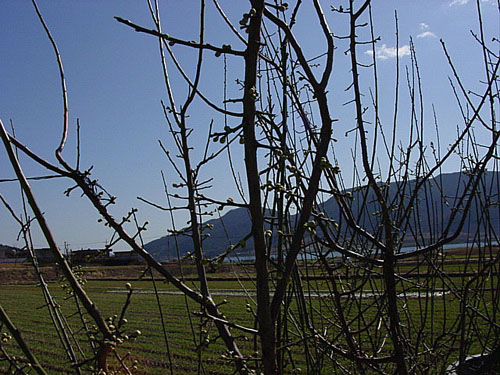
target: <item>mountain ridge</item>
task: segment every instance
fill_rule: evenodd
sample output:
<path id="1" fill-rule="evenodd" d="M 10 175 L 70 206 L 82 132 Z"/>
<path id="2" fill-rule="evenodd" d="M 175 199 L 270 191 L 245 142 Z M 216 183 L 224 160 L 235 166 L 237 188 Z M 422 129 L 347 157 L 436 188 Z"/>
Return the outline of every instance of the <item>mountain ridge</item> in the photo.
<path id="1" fill-rule="evenodd" d="M 409 215 L 405 230 L 414 231 L 418 222 L 420 235 L 424 241 L 435 238 L 446 229 L 445 225 L 452 216 L 454 206 L 457 202 L 456 197 L 461 194 L 468 179 L 468 174 L 463 172 L 454 172 L 437 175 L 424 184 L 415 199 L 414 211 Z M 227 250 L 231 245 L 235 245 L 251 233 L 251 222 L 248 208 L 237 208 L 229 211 L 219 218 L 209 220 L 203 223 L 204 227 L 214 227 L 210 230 L 205 230 L 203 234 L 211 234 L 203 239 L 204 254 L 208 257 L 213 257 Z M 378 208 L 373 190 L 369 191 L 365 202 L 361 199 L 366 192 L 367 186 L 347 189 L 341 194 L 350 193 L 352 197 L 351 202 L 351 208 L 358 223 L 362 228 L 373 232 L 378 227 L 378 221 L 375 215 Z M 177 246 L 181 257 L 189 252 L 193 252 L 192 238 L 186 235 L 177 236 L 177 245 L 172 235 L 168 235 L 152 241 L 145 245 L 145 249 L 160 261 L 177 258 Z M 406 198 L 411 192 L 418 180 L 410 180 L 405 183 L 399 182 L 393 182 L 386 189 L 385 194 L 391 201 L 396 198 L 403 199 L 402 205 L 410 203 Z M 483 221 L 483 217 L 479 217 L 481 200 L 474 199 L 468 214 L 467 222 L 468 230 L 461 233 L 457 240 L 474 232 Z M 489 188 L 488 199 L 498 203 L 499 199 L 498 184 L 494 182 L 500 180 L 500 172 L 485 172 L 482 179 L 482 183 L 479 190 Z M 340 221 L 340 210 L 335 198 L 331 197 L 320 206 L 325 215 L 335 221 Z M 489 209 L 489 225 L 493 228 L 500 228 L 500 205 L 498 210 Z M 245 241 L 245 247 L 237 250 L 241 253 L 253 253 L 253 241 L 251 237 Z M 456 214 L 456 219 L 448 228 L 449 234 L 457 229 L 461 218 Z M 399 188 L 402 195 L 395 194 Z M 415 223 L 414 228 L 410 223 Z"/>

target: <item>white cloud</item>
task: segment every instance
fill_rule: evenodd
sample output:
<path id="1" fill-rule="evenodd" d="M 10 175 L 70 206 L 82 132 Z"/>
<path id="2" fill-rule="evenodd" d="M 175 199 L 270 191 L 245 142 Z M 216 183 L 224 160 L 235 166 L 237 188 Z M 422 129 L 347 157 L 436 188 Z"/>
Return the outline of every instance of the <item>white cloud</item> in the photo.
<path id="1" fill-rule="evenodd" d="M 376 47 L 375 51 L 375 55 L 377 59 L 385 60 L 396 57 L 397 54 L 400 57 L 410 55 L 410 49 L 409 45 L 405 45 L 397 49 L 394 47 L 389 47 L 385 44 L 381 44 L 383 45 L 379 47 Z M 373 55 L 373 50 L 366 50 L 365 54 Z"/>
<path id="2" fill-rule="evenodd" d="M 422 33 L 417 35 L 417 38 L 436 37 L 436 36 L 433 32 L 429 31 L 426 31 Z"/>
<path id="3" fill-rule="evenodd" d="M 429 28 L 429 25 L 428 25 L 424 23 L 420 23 L 419 25 L 421 30 L 424 30 Z"/>
<path id="4" fill-rule="evenodd" d="M 453 0 L 448 4 L 451 8 L 451 6 L 460 5 L 464 5 L 468 3 L 470 1 L 468 0 Z"/>

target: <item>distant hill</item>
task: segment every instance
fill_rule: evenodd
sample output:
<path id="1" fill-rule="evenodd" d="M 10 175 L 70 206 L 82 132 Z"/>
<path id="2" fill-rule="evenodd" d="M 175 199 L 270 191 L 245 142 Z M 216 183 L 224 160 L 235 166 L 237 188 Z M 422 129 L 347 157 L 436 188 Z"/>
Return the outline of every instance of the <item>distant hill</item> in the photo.
<path id="1" fill-rule="evenodd" d="M 437 238 L 443 231 L 448 222 L 453 209 L 458 203 L 455 197 L 460 197 L 469 179 L 465 173 L 457 172 L 438 175 L 422 186 L 407 221 L 406 229 L 408 233 L 416 230 L 418 222 L 419 232 L 418 237 L 426 239 Z M 251 227 L 250 215 L 246 208 L 238 208 L 228 212 L 219 219 L 210 220 L 203 224 L 213 225 L 213 229 L 204 231 L 211 235 L 203 241 L 205 255 L 212 257 L 224 251 L 232 244 L 236 244 L 250 233 Z M 490 201 L 494 203 L 488 212 L 491 230 L 498 232 L 500 225 L 500 212 L 498 182 L 500 176 L 499 172 L 486 172 L 483 177 L 479 191 L 481 198 L 474 200 L 458 241 L 477 231 L 479 225 L 484 225 L 485 218 L 480 216 L 480 205 L 484 204 L 484 196 L 488 196 Z M 374 231 L 379 226 L 379 217 L 376 213 L 381 210 L 376 201 L 373 190 L 369 190 L 366 199 L 363 199 L 366 194 L 366 187 L 354 189 L 349 189 L 343 192 L 353 196 L 349 200 L 352 210 L 360 226 L 370 231 Z M 173 259 L 177 256 L 175 241 L 173 236 L 166 236 L 145 244 L 146 249 L 159 260 Z M 393 183 L 383 189 L 388 200 L 400 205 L 407 206 L 412 192 L 418 181 L 412 180 L 404 186 L 399 183 Z M 333 197 L 322 204 L 321 210 L 330 218 L 338 222 L 340 213 L 338 204 Z M 188 236 L 177 236 L 177 245 L 182 256 L 189 252 L 193 252 L 192 239 Z M 246 247 L 239 252 L 253 252 L 253 240 L 246 241 Z M 453 232 L 458 226 L 461 215 L 459 214 L 454 222 L 450 225 L 449 233 Z M 397 212 L 391 214 L 396 221 Z"/>
<path id="2" fill-rule="evenodd" d="M 209 233 L 211 237 L 206 237 L 203 242 L 206 256 L 214 256 L 226 250 L 232 244 L 236 244 L 250 233 L 251 227 L 251 223 L 249 211 L 245 208 L 238 208 L 228 212 L 220 218 L 210 220 L 204 223 L 204 225 L 213 225 L 213 230 L 204 230 L 204 233 Z M 176 243 L 174 237 L 169 235 L 150 242 L 144 248 L 159 260 L 173 259 L 177 257 Z M 182 257 L 188 252 L 193 252 L 193 246 L 191 237 L 183 235 L 176 236 L 178 249 Z M 246 244 L 246 249 L 253 249 L 253 241 L 251 238 Z"/>
<path id="3" fill-rule="evenodd" d="M 418 239 L 424 239 L 437 238 L 445 230 L 454 209 L 458 206 L 458 213 L 448 229 L 448 234 L 452 233 L 458 228 L 465 202 L 459 206 L 458 198 L 462 195 L 469 180 L 468 174 L 458 172 L 438 175 L 422 185 L 416 198 L 407 220 L 402 222 L 407 224 L 406 233 L 416 232 L 418 226 Z M 469 234 L 473 234 L 484 225 L 485 218 L 481 206 L 485 204 L 485 196 L 488 196 L 491 206 L 488 211 L 490 228 L 497 232 L 500 228 L 499 184 L 500 178 L 500 172 L 485 172 L 480 183 L 476 196 L 473 200 L 460 235 L 456 241 L 464 240 Z M 377 214 L 381 209 L 378 204 L 373 189 L 369 190 L 363 206 L 363 197 L 366 193 L 366 186 L 355 191 L 349 190 L 353 197 L 350 210 L 358 217 L 357 224 L 371 232 L 378 228 L 379 222 Z M 398 183 L 392 183 L 384 189 L 388 201 L 395 205 L 408 207 L 410 197 L 419 181 L 411 180 L 405 185 Z M 324 203 L 323 211 L 336 221 L 339 217 L 339 207 L 333 198 Z M 397 213 L 391 213 L 392 220 L 398 220 Z M 406 241 L 412 243 L 411 238 L 407 236 Z"/>

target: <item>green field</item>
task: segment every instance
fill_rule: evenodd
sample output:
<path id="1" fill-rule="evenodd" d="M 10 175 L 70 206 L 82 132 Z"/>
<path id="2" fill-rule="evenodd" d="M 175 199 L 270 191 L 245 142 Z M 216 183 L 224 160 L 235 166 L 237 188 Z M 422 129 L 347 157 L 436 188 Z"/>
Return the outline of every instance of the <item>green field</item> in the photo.
<path id="1" fill-rule="evenodd" d="M 157 280 L 158 296 L 154 292 L 152 281 L 134 281 L 132 299 L 125 316 L 128 321 L 123 332 L 131 337 L 137 329 L 143 333 L 134 340 L 126 341 L 117 347 L 117 352 L 134 374 L 169 374 L 172 367 L 174 373 L 228 374 L 234 371 L 231 360 L 227 359 L 225 346 L 218 340 L 215 326 L 195 313 L 201 308 L 177 293 L 172 285 Z M 458 357 L 460 300 L 455 292 L 429 294 L 429 290 L 451 290 L 450 285 L 459 292 L 470 278 L 455 276 L 443 279 L 425 277 L 399 280 L 398 287 L 403 296 L 400 306 L 403 330 L 407 330 L 409 341 L 419 350 L 418 365 L 424 368 L 436 366 L 441 369 Z M 343 358 L 333 355 L 328 349 L 318 350 L 318 339 L 305 330 L 303 320 L 308 320 L 312 328 L 320 330 L 330 341 L 345 347 L 346 343 L 338 328 L 338 317 L 331 293 L 332 282 L 325 280 L 312 280 L 302 286 L 308 306 L 298 306 L 295 300 L 290 301 L 288 313 L 288 339 L 290 360 L 286 368 L 292 371 L 298 369 L 305 373 L 340 373 L 338 365 L 354 366 Z M 0 288 L 0 303 L 21 331 L 31 349 L 50 374 L 63 374 L 71 371 L 71 366 L 54 329 L 40 287 L 11 285 Z M 344 279 L 337 285 L 342 289 L 358 289 L 357 298 L 342 298 L 344 313 L 353 330 L 360 328 L 354 337 L 369 351 L 370 346 L 382 348 L 378 356 L 391 355 L 392 348 L 383 319 L 376 315 L 382 301 L 383 283 L 374 270 L 371 278 L 358 278 Z M 210 281 L 213 298 L 229 321 L 250 328 L 255 328 L 254 310 L 255 286 L 253 280 Z M 119 316 L 127 296 L 125 281 L 89 281 L 84 287 L 105 317 Z M 468 292 L 471 297 L 469 308 L 485 316 L 495 316 L 499 309 L 495 289 L 498 289 L 498 276 L 491 276 L 474 282 Z M 58 283 L 51 283 L 49 287 L 65 315 L 78 343 L 86 357 L 90 357 L 91 349 L 84 333 L 78 331 L 82 325 L 72 296 L 67 296 Z M 468 322 L 466 339 L 470 341 L 469 353 L 480 351 L 486 341 L 497 334 L 487 322 L 475 315 Z M 250 334 L 232 329 L 233 333 L 243 354 L 248 358 L 248 365 L 254 368 L 259 355 L 257 345 Z M 417 270 L 412 265 L 403 265 L 398 273 L 428 273 L 429 269 L 421 267 Z M 11 355 L 23 356 L 11 339 L 3 348 Z M 462 266 L 449 264 L 449 272 L 471 271 Z M 314 276 L 318 270 L 312 268 L 301 272 Z M 0 362 L 0 372 L 6 370 L 6 362 Z M 311 348 L 302 345 L 305 340 L 311 340 Z M 477 294 L 475 290 L 480 287 L 488 291 Z M 187 282 L 191 287 L 197 288 L 196 282 Z M 385 364 L 384 370 L 390 370 L 392 364 Z M 90 317 L 86 316 L 87 322 L 92 325 Z M 162 315 L 166 333 L 162 329 Z M 447 354 L 440 357 L 441 350 Z"/>
<path id="2" fill-rule="evenodd" d="M 199 355 L 203 358 L 203 365 L 209 373 L 230 373 L 231 367 L 221 356 L 224 352 L 224 346 L 217 342 L 200 351 L 193 350 L 199 342 L 200 332 L 200 318 L 191 313 L 200 308 L 192 303 L 186 303 L 184 296 L 159 294 L 167 334 L 168 342 L 175 373 L 196 373 Z M 48 364 L 47 368 L 50 373 L 65 373 L 69 371 L 66 358 L 50 320 L 40 288 L 29 286 L 1 286 L 0 302 L 21 331 L 35 354 L 43 364 Z M 123 356 L 130 352 L 127 362 L 137 361 L 138 374 L 164 374 L 169 364 L 159 311 L 155 294 L 145 293 L 152 290 L 151 282 L 136 282 L 134 286 L 132 301 L 125 316 L 128 321 L 126 331 L 133 332 L 139 329 L 143 333 L 133 342 L 125 342 L 117 351 Z M 89 282 L 86 289 L 92 299 L 106 317 L 120 314 L 126 298 L 126 290 L 123 282 L 105 281 L 107 282 Z M 222 310 L 236 322 L 240 324 L 246 324 L 252 321 L 252 315 L 246 311 L 246 302 L 249 298 L 239 297 L 213 297 L 217 303 L 225 298 L 229 301 Z M 75 311 L 73 299 L 64 300 L 65 294 L 54 285 L 54 294 L 63 309 L 68 315 Z M 243 348 L 250 353 L 254 351 L 251 344 L 242 337 L 238 340 Z M 173 290 L 171 286 L 160 283 L 160 293 Z M 218 283 L 224 285 L 213 285 L 229 289 L 236 286 L 232 283 Z M 78 316 L 74 316 L 70 321 L 76 327 L 80 326 Z M 208 327 L 208 334 L 217 335 L 212 328 Z M 81 340 L 82 345 L 88 345 L 85 341 Z"/>

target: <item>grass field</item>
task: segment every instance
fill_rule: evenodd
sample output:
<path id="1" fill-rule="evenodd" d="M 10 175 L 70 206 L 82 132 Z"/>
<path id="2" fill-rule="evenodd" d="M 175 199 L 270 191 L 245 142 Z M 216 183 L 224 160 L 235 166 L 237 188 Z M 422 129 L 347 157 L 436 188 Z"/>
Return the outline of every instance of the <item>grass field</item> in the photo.
<path id="1" fill-rule="evenodd" d="M 200 308 L 194 304 L 186 302 L 182 295 L 160 294 L 159 296 L 175 373 L 196 373 L 198 356 L 204 357 L 203 364 L 208 372 L 223 374 L 231 371 L 231 367 L 221 356 L 225 348 L 217 342 L 198 352 L 194 349 L 200 336 L 200 318 L 188 313 Z M 51 373 L 67 373 L 69 370 L 63 350 L 59 349 L 58 338 L 51 324 L 40 289 L 32 286 L 2 286 L 0 302 L 13 318 L 14 323 L 18 326 L 42 363 L 46 363 Z M 139 329 L 143 333 L 133 342 L 124 343 L 118 350 L 122 356 L 129 352 L 127 363 L 137 362 L 138 374 L 165 374 L 165 368 L 169 366 L 162 329 L 162 325 L 155 294 L 143 293 L 152 290 L 150 281 L 134 283 L 134 287 L 137 292 L 133 294 L 132 301 L 126 315 L 128 321 L 126 331 L 132 333 Z M 112 281 L 100 282 L 88 282 L 87 290 L 92 299 L 101 310 L 104 316 L 109 317 L 120 313 L 126 297 L 125 283 Z M 225 298 L 229 301 L 222 310 L 237 323 L 246 325 L 252 319 L 252 315 L 246 311 L 246 297 L 215 297 L 216 302 Z M 72 298 L 64 301 L 65 294 L 54 287 L 54 294 L 64 310 L 70 315 L 75 309 Z M 251 344 L 242 337 L 238 341 L 243 348 L 250 353 L 254 351 Z M 160 284 L 160 292 L 173 291 L 169 285 Z M 234 286 L 229 283 L 221 283 L 220 287 L 227 290 Z M 75 328 L 78 316 L 72 318 Z"/>
<path id="2" fill-rule="evenodd" d="M 117 352 L 134 374 L 169 374 L 171 369 L 177 374 L 228 374 L 234 371 L 231 361 L 224 357 L 226 350 L 220 340 L 212 341 L 217 335 L 215 327 L 195 313 L 201 308 L 178 294 L 172 285 L 158 281 L 156 285 L 159 293 L 155 295 L 152 281 L 132 281 L 134 293 L 125 316 L 128 321 L 123 332 L 131 337 L 139 329 L 142 334 L 135 340 L 126 341 L 117 347 Z M 463 273 L 476 271 L 474 265 L 450 262 L 445 269 L 451 276 L 445 280 L 430 277 L 400 278 L 398 287 L 404 297 L 399 307 L 402 311 L 403 325 L 408 331 L 409 340 L 422 351 L 422 366 L 444 366 L 457 357 L 457 348 L 460 339 L 455 332 L 459 332 L 460 299 L 453 293 L 428 293 L 429 288 L 438 291 L 454 288 L 459 292 L 470 278 Z M 34 353 L 50 374 L 63 374 L 71 372 L 71 366 L 52 324 L 40 287 L 32 285 L 5 285 L 0 287 L 0 303 L 20 330 Z M 380 355 L 391 355 L 391 346 L 381 319 L 376 319 L 384 284 L 375 271 L 370 279 L 351 278 L 340 282 L 342 288 L 359 288 L 359 295 L 351 301 L 344 299 L 345 315 L 354 328 L 356 319 L 367 327 L 355 335 L 359 342 L 382 347 Z M 209 281 L 215 303 L 221 303 L 220 309 L 231 322 L 254 329 L 255 293 L 254 280 Z M 313 327 L 330 327 L 324 335 L 340 345 L 346 344 L 343 336 L 335 331 L 337 316 L 331 293 L 331 282 L 324 279 L 311 279 L 304 287 L 307 303 L 308 317 Z M 105 317 L 119 316 L 127 296 L 125 281 L 95 281 L 87 281 L 85 288 Z M 470 284 L 470 308 L 488 316 L 498 311 L 496 292 L 499 284 L 497 275 L 492 275 L 480 284 Z M 294 359 L 289 369 L 300 369 L 305 373 L 312 373 L 319 362 L 323 374 L 335 373 L 338 363 L 326 349 L 323 353 L 305 353 L 302 346 L 290 346 Z M 88 357 L 91 350 L 83 332 L 78 332 L 81 322 L 72 296 L 67 296 L 58 283 L 51 283 L 49 287 L 64 313 L 82 351 Z M 289 309 L 290 319 L 290 343 L 316 339 L 300 329 L 301 307 L 292 302 Z M 234 335 L 250 366 L 253 358 L 258 358 L 258 347 L 249 334 L 233 330 Z M 474 327 L 469 328 L 482 336 L 471 342 L 469 352 L 474 353 L 493 335 L 491 326 L 476 318 L 471 323 Z M 402 264 L 397 273 L 407 276 L 432 272 L 427 266 L 416 268 L 415 264 Z M 21 357 L 21 353 L 12 340 L 2 347 L 10 353 Z M 302 269 L 303 275 L 318 276 L 316 269 Z M 479 287 L 487 290 L 477 301 L 474 289 Z M 442 348 L 428 349 L 430 344 L 443 343 Z M 448 353 L 444 361 L 439 357 L 440 349 Z M 191 287 L 197 288 L 196 281 L 187 281 Z M 162 334 L 162 315 L 166 333 Z M 0 373 L 5 370 L 0 361 Z M 245 278 L 253 274 L 241 273 Z"/>

